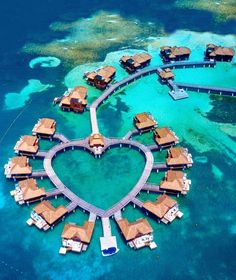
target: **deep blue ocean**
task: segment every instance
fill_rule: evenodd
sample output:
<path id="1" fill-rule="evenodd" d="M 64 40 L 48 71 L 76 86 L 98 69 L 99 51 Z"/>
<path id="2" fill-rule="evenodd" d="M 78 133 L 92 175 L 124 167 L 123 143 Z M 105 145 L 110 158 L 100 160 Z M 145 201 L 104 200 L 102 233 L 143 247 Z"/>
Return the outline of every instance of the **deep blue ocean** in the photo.
<path id="1" fill-rule="evenodd" d="M 13 154 L 13 147 L 21 135 L 30 133 L 37 119 L 43 116 L 55 118 L 58 123 L 59 130 L 72 139 L 88 136 L 90 132 L 89 113 L 79 116 L 67 114 L 52 106 L 53 98 L 62 94 L 67 87 L 76 85 L 77 81 L 84 83 L 81 77 L 83 72 L 89 68 L 96 68 L 104 59 L 118 67 L 118 59 L 121 53 L 129 49 L 148 50 L 156 57 L 153 63 L 160 63 L 157 50 L 163 42 L 173 44 L 187 44 L 194 48 L 193 58 L 199 59 L 205 47 L 206 40 L 214 40 L 218 43 L 236 47 L 236 17 L 231 15 L 236 7 L 234 1 L 210 1 L 208 6 L 202 1 L 187 1 L 183 1 L 138 0 L 116 1 L 53 0 L 31 1 L 8 0 L 0 3 L 0 164 L 1 168 L 0 181 L 0 279 L 106 279 L 225 280 L 236 279 L 236 175 L 236 98 L 224 98 L 190 93 L 190 98 L 175 104 L 167 94 L 167 89 L 158 85 L 156 90 L 156 77 L 149 77 L 108 100 L 97 112 L 102 132 L 109 136 L 123 136 L 132 126 L 132 116 L 142 110 L 150 111 L 157 118 L 161 125 L 168 125 L 175 129 L 181 140 L 181 144 L 189 148 L 195 161 L 194 167 L 188 172 L 192 182 L 192 188 L 188 196 L 177 199 L 185 216 L 169 226 L 159 225 L 153 219 L 149 220 L 155 232 L 154 236 L 159 248 L 153 251 L 146 249 L 134 251 L 126 246 L 115 223 L 112 221 L 113 234 L 117 236 L 120 252 L 113 257 L 103 258 L 100 251 L 99 238 L 102 234 L 101 222 L 97 222 L 93 238 L 88 251 L 82 255 L 70 254 L 61 257 L 58 253 L 61 243 L 60 237 L 64 223 L 59 224 L 53 231 L 41 232 L 34 228 L 28 228 L 26 222 L 34 205 L 19 207 L 9 193 L 14 187 L 14 183 L 5 179 L 2 167 Z M 176 71 L 176 77 L 181 81 L 202 83 L 236 88 L 236 66 L 235 59 L 231 65 L 221 64 L 213 70 L 188 70 L 183 77 L 181 70 Z M 33 58 L 51 56 L 59 58 L 62 63 L 57 67 L 30 67 L 29 63 Z M 141 211 L 129 205 L 124 212 L 124 216 L 134 220 L 145 216 Z M 87 214 L 78 211 L 67 220 L 80 224 L 87 219 Z M 136 172 L 135 162 L 129 162 L 128 155 L 122 155 L 127 161 L 130 171 Z M 89 102 L 99 95 L 98 90 L 90 89 Z M 141 193 L 140 199 L 153 199 L 157 196 Z M 61 198 L 53 201 L 54 205 L 68 204 Z M 42 168 L 42 162 L 36 161 L 31 164 L 37 169 Z M 156 182 L 161 178 L 153 173 L 149 181 Z M 126 173 L 126 166 L 121 164 L 117 166 L 123 171 L 119 177 Z M 46 188 L 51 188 L 51 183 L 44 179 L 42 183 Z M 122 78 L 124 74 L 120 69 L 116 79 Z M 163 159 L 163 155 L 155 155 L 156 161 Z M 42 144 L 45 149 L 51 147 L 46 141 Z M 100 172 L 106 171 L 109 177 L 109 168 L 101 168 Z M 147 137 L 139 140 L 147 143 L 151 139 Z M 71 158 L 67 157 L 65 161 L 69 167 Z M 55 169 L 60 170 L 59 157 Z M 92 168 L 89 164 L 83 166 L 84 170 Z M 105 189 L 106 183 L 102 182 L 101 186 Z M 141 162 L 134 155 L 137 164 Z M 107 27 L 118 22 L 117 26 Z M 129 177 L 123 182 L 128 184 Z M 90 186 L 94 182 L 89 178 Z M 67 169 L 63 176 L 68 176 Z M 150 93 L 148 101 L 146 95 Z M 102 173 L 98 177 L 101 181 Z"/>

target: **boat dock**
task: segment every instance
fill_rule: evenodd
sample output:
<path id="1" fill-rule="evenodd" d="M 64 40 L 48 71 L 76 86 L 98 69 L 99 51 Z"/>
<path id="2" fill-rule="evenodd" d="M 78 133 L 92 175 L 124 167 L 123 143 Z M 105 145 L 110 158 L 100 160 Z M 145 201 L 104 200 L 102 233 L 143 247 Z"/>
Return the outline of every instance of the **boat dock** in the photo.
<path id="1" fill-rule="evenodd" d="M 100 238 L 100 242 L 102 254 L 104 256 L 110 256 L 117 253 L 119 250 L 117 245 L 117 241 L 115 236 L 112 236 L 111 229 L 110 221 L 108 217 L 103 217 L 102 219 L 103 235 L 105 236 L 101 237 Z"/>
<path id="2" fill-rule="evenodd" d="M 189 97 L 186 91 L 178 85 L 172 80 L 168 80 L 167 82 L 168 86 L 172 89 L 169 91 L 169 95 L 175 100 L 178 100 L 187 98 Z"/>

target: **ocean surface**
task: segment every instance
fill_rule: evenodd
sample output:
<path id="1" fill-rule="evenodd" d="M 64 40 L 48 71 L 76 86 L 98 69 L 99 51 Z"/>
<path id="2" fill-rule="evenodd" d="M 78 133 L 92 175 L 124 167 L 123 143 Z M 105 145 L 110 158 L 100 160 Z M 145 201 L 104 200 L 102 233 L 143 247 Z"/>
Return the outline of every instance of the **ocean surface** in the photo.
<path id="1" fill-rule="evenodd" d="M 180 138 L 180 143 L 190 150 L 195 164 L 187 173 L 192 182 L 191 190 L 187 196 L 177 198 L 184 216 L 170 225 L 159 224 L 153 219 L 147 218 L 154 230 L 154 238 L 159 248 L 152 251 L 147 248 L 137 251 L 130 249 L 125 243 L 114 221 L 111 221 L 112 232 L 117 238 L 119 253 L 109 258 L 101 257 L 99 238 L 102 234 L 101 221 L 97 221 L 90 246 L 85 254 L 68 253 L 65 257 L 58 254 L 61 243 L 61 234 L 65 222 L 83 223 L 89 216 L 79 210 L 69 216 L 51 231 L 41 232 L 34 227 L 28 228 L 26 222 L 34 205 L 19 207 L 8 193 L 14 188 L 14 182 L 6 180 L 3 174 L 3 166 L 13 154 L 13 147 L 21 135 L 29 134 L 39 117 L 56 118 L 58 131 L 73 139 L 86 137 L 91 133 L 89 113 L 77 114 L 64 112 L 52 104 L 54 97 L 62 95 L 68 86 L 86 85 L 82 77 L 84 72 L 108 64 L 117 67 L 116 82 L 128 75 L 119 65 L 119 58 L 125 54 L 131 54 L 145 50 L 153 56 L 152 65 L 160 65 L 159 47 L 164 44 L 189 46 L 192 50 L 191 60 L 202 60 L 206 43 L 215 43 L 236 48 L 236 6 L 234 1 L 181 1 L 151 1 L 147 0 L 107 1 L 44 0 L 39 2 L 10 0 L 0 4 L 0 62 L 0 115 L 0 163 L 2 171 L 0 175 L 0 279 L 135 279 L 155 279 L 177 280 L 188 279 L 227 280 L 236 279 L 236 185 L 235 181 L 236 155 L 236 99 L 191 92 L 188 99 L 175 102 L 170 97 L 166 86 L 160 85 L 155 75 L 143 78 L 113 95 L 98 110 L 99 129 L 107 137 L 123 137 L 133 126 L 133 117 L 136 113 L 146 111 L 151 113 L 161 126 L 170 126 Z M 117 201 L 130 190 L 140 176 L 144 163 L 143 157 L 136 151 L 116 148 L 109 151 L 98 161 L 83 151 L 68 151 L 58 156 L 53 163 L 56 173 L 75 193 L 98 206 L 107 208 Z M 236 59 L 231 63 L 220 63 L 214 68 L 175 70 L 176 81 L 236 88 Z M 145 216 L 142 211 L 129 204 L 122 215 L 132 221 Z M 89 86 L 88 101 L 92 103 L 102 92 Z M 153 144 L 152 134 L 134 137 L 144 144 Z M 152 173 L 148 182 L 159 183 L 164 174 Z M 141 192 L 140 200 L 154 200 L 158 195 Z M 65 198 L 51 199 L 54 206 L 69 204 Z M 50 149 L 55 143 L 43 140 L 40 144 L 40 149 Z M 166 156 L 165 152 L 154 152 L 155 161 L 162 161 Z M 30 160 L 34 169 L 42 169 L 42 160 Z M 47 189 L 54 188 L 48 179 L 38 182 Z"/>

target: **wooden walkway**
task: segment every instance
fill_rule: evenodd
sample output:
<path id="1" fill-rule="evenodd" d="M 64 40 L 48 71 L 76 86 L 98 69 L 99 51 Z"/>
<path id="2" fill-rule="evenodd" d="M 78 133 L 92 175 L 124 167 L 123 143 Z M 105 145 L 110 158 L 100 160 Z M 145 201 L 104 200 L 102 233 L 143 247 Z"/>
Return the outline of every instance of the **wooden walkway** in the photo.
<path id="1" fill-rule="evenodd" d="M 65 135 L 61 134 L 55 134 L 53 137 L 53 139 L 58 140 L 63 143 L 66 143 L 70 141 Z"/>
<path id="2" fill-rule="evenodd" d="M 164 171 L 168 169 L 168 165 L 167 167 L 166 163 L 154 163 L 153 168 L 151 169 L 159 171 L 160 169 L 160 171 Z"/>
<path id="3" fill-rule="evenodd" d="M 46 198 L 56 197 L 57 196 L 62 194 L 60 190 L 56 188 L 57 189 L 52 189 L 47 191 L 46 194 Z"/>
<path id="4" fill-rule="evenodd" d="M 137 135 L 141 132 L 137 129 L 133 129 L 135 130 L 131 130 L 122 138 L 125 139 L 129 139 L 136 135 Z"/>
<path id="5" fill-rule="evenodd" d="M 160 151 L 161 148 L 156 144 L 154 144 L 146 146 L 152 151 Z"/>
<path id="6" fill-rule="evenodd" d="M 114 212 L 114 217 L 116 221 L 118 221 L 122 219 L 122 214 L 120 209 L 119 212 L 118 210 L 115 214 Z"/>
<path id="7" fill-rule="evenodd" d="M 90 213 L 89 216 L 89 221 L 92 222 L 96 222 L 96 216 L 97 218 L 96 214 L 92 213 Z"/>
<path id="8" fill-rule="evenodd" d="M 132 202 L 139 207 L 142 208 L 144 203 L 142 201 L 137 198 L 133 198 Z"/>
<path id="9" fill-rule="evenodd" d="M 34 178 L 39 178 L 48 177 L 48 175 L 45 170 L 38 170 L 40 171 L 36 171 L 32 172 L 32 173 L 31 177 Z"/>
<path id="10" fill-rule="evenodd" d="M 47 152 L 48 151 L 40 151 L 34 156 L 37 158 L 44 158 L 46 156 Z"/>
<path id="11" fill-rule="evenodd" d="M 163 191 L 161 191 L 159 185 L 148 183 L 146 183 L 142 189 L 142 190 L 154 192 L 161 193 L 165 192 Z"/>
<path id="12" fill-rule="evenodd" d="M 92 134 L 97 133 L 99 133 L 96 111 L 99 106 L 114 93 L 124 87 L 147 75 L 156 74 L 162 70 L 166 68 L 187 68 L 208 67 L 214 67 L 216 63 L 213 61 L 202 61 L 198 62 L 184 61 L 179 61 L 181 62 L 177 62 L 154 67 L 147 68 L 140 70 L 133 74 L 116 83 L 117 84 L 109 85 L 108 87 L 90 106 L 90 116 L 91 120 Z"/>
<path id="13" fill-rule="evenodd" d="M 184 89 L 192 91 L 202 92 L 210 94 L 217 94 L 225 96 L 229 96 L 233 97 L 236 96 L 236 89 L 232 88 L 217 87 L 209 86 L 205 86 L 196 84 L 180 83 L 176 83 L 176 85 Z"/>

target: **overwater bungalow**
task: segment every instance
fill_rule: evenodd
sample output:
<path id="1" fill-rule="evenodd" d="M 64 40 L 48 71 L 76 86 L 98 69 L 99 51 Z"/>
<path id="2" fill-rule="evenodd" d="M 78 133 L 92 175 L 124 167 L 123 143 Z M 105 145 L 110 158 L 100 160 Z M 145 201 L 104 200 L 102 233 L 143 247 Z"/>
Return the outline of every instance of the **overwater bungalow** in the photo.
<path id="1" fill-rule="evenodd" d="M 171 223 L 176 217 L 181 218 L 183 215 L 183 213 L 179 211 L 179 208 L 176 200 L 172 199 L 172 198 L 165 194 L 159 196 L 156 201 L 152 202 L 151 201 L 147 201 L 143 204 L 143 208 L 150 212 L 153 216 L 158 218 L 158 220 L 166 224 Z"/>
<path id="2" fill-rule="evenodd" d="M 95 154 L 101 154 L 102 150 L 105 145 L 105 140 L 103 136 L 104 135 L 102 135 L 98 133 L 96 134 L 94 134 L 90 135 L 88 142 L 91 149 L 92 147 L 93 149 L 94 150 Z"/>
<path id="3" fill-rule="evenodd" d="M 68 89 L 65 93 L 60 102 L 59 105 L 63 110 L 78 112 L 83 113 L 87 105 L 87 98 L 86 100 L 87 94 L 87 88 L 86 88 L 82 86 L 78 86 L 73 89 Z"/>
<path id="4" fill-rule="evenodd" d="M 83 226 L 79 226 L 71 223 L 65 225 L 61 236 L 62 238 L 62 246 L 60 249 L 59 253 L 62 254 L 66 254 L 67 251 L 71 251 L 79 253 L 83 251 L 86 251 L 91 239 L 95 223 L 86 220 Z"/>
<path id="5" fill-rule="evenodd" d="M 209 60 L 224 61 L 230 62 L 233 59 L 235 52 L 233 48 L 231 48 L 219 46 L 212 44 L 208 44 L 206 47 L 205 55 L 205 59 Z"/>
<path id="6" fill-rule="evenodd" d="M 167 127 L 163 127 L 165 128 L 159 128 L 155 129 L 154 134 L 154 139 L 157 144 L 160 148 L 166 148 L 174 145 L 178 143 L 179 141 L 179 139 L 172 130 Z"/>
<path id="7" fill-rule="evenodd" d="M 157 123 L 152 116 L 152 115 L 145 112 L 137 114 L 136 114 L 134 118 L 134 124 L 139 131 L 142 132 L 148 131 L 154 128 L 158 125 Z"/>
<path id="8" fill-rule="evenodd" d="M 110 82 L 111 82 L 114 77 L 116 73 L 116 69 L 112 66 L 106 66 L 102 68 L 92 72 L 86 72 L 84 75 L 85 80 L 86 78 L 87 83 L 99 89 L 105 89 Z"/>
<path id="9" fill-rule="evenodd" d="M 165 46 L 161 47 L 160 55 L 165 63 L 171 62 L 173 61 L 177 61 L 186 60 L 189 58 L 191 51 L 189 48 L 185 47 L 179 47 L 173 46 L 175 47 L 168 46 Z"/>
<path id="10" fill-rule="evenodd" d="M 193 163 L 192 156 L 188 151 L 186 148 L 180 147 L 173 147 L 175 148 L 170 148 L 168 151 L 168 155 L 166 160 L 167 166 L 173 169 L 174 168 L 178 169 L 180 168 L 191 167 Z"/>
<path id="11" fill-rule="evenodd" d="M 133 73 L 139 69 L 143 68 L 149 65 L 152 58 L 148 53 L 141 53 L 133 56 L 122 56 L 120 60 L 120 63 L 122 67 L 126 69 L 128 73 Z"/>
<path id="12" fill-rule="evenodd" d="M 162 70 L 159 74 L 160 79 L 162 83 L 165 83 L 169 80 L 174 80 L 174 76 L 175 76 L 171 69 L 170 68 L 166 68 Z"/>
<path id="13" fill-rule="evenodd" d="M 153 249 L 157 247 L 156 243 L 153 240 L 153 230 L 149 223 L 146 219 L 140 219 L 134 222 L 130 223 L 129 223 L 127 219 L 121 219 L 117 221 L 119 227 L 127 243 L 131 248 L 138 249 L 142 248 L 147 246 Z"/>
<path id="14" fill-rule="evenodd" d="M 34 224 L 38 229 L 42 229 L 45 231 L 54 226 L 59 220 L 63 219 L 68 212 L 68 210 L 63 206 L 62 205 L 56 208 L 48 201 L 44 200 L 35 207 L 33 209 L 31 213 L 31 217 L 27 222 L 27 224 L 31 226 L 32 225 Z"/>
<path id="15" fill-rule="evenodd" d="M 160 189 L 165 191 L 169 193 L 179 193 L 185 195 L 187 194 L 190 188 L 191 182 L 191 180 L 188 180 L 185 173 L 181 171 L 168 170 L 165 174 L 165 178 L 161 181 L 160 185 Z"/>
<path id="16" fill-rule="evenodd" d="M 15 201 L 19 204 L 21 205 L 25 203 L 31 203 L 44 198 L 45 196 L 46 198 L 46 192 L 44 188 L 39 188 L 36 180 L 32 178 L 24 180 L 18 182 L 15 187 L 15 190 L 11 191 L 11 195 L 14 196 Z"/>
<path id="17" fill-rule="evenodd" d="M 37 123 L 34 127 L 32 131 L 33 135 L 38 136 L 36 137 L 48 138 L 52 138 L 56 131 L 56 121 L 52 119 L 46 118 L 41 118 L 43 119 L 39 119 Z"/>
<path id="18" fill-rule="evenodd" d="M 17 156 L 17 157 L 10 158 L 8 162 L 4 167 L 4 173 L 7 178 L 11 178 L 18 179 L 25 178 L 29 177 L 32 173 L 32 168 L 29 163 L 29 159 L 25 156 Z"/>
<path id="19" fill-rule="evenodd" d="M 21 136 L 20 140 L 17 142 L 14 148 L 14 151 L 19 154 L 22 155 L 27 155 L 29 156 L 34 155 L 38 152 L 39 146 L 39 141 L 37 137 L 36 136 L 24 135 L 26 136 Z"/>

